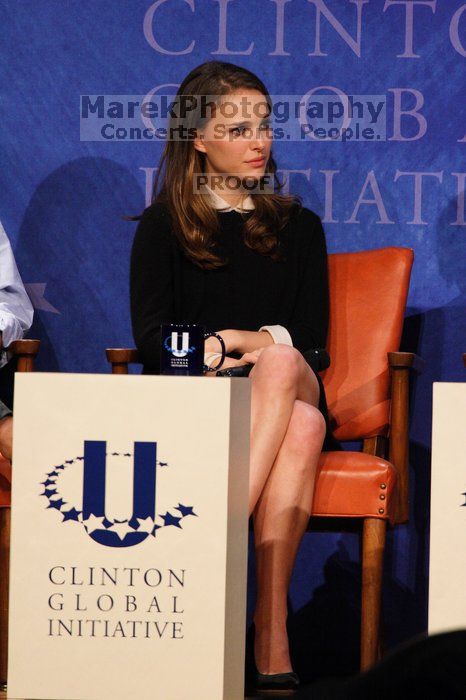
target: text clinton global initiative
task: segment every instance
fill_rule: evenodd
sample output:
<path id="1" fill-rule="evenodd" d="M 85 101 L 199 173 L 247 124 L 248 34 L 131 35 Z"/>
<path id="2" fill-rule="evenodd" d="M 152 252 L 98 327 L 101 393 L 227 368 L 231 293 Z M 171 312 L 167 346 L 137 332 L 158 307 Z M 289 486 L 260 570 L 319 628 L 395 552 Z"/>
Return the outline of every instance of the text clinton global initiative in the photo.
<path id="1" fill-rule="evenodd" d="M 60 617 L 48 618 L 48 636 L 65 637 L 141 638 L 150 639 L 183 639 L 183 620 L 180 616 L 185 612 L 179 589 L 184 589 L 186 569 L 168 569 L 164 571 L 154 568 L 143 570 L 133 567 L 118 568 L 53 566 L 49 571 L 48 578 L 54 588 L 48 599 L 48 610 L 60 613 Z M 146 594 L 134 595 L 126 590 L 136 585 L 147 587 Z M 102 587 L 111 588 L 111 592 L 102 592 Z M 109 612 L 107 619 L 101 616 Z"/>

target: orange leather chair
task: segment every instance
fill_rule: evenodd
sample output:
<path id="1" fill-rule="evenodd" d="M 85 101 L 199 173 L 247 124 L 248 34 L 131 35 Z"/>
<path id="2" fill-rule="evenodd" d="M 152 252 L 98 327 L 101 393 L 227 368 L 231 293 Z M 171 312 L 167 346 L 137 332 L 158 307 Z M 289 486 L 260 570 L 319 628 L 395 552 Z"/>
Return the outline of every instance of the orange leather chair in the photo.
<path id="1" fill-rule="evenodd" d="M 5 685 L 7 676 L 8 630 L 8 608 L 9 574 L 10 528 L 11 482 L 11 463 L 0 454 L 0 688 Z M 17 372 L 33 371 L 33 363 L 41 345 L 39 340 L 20 340 L 12 343 L 8 349 L 18 358 L 17 365 Z"/>
<path id="2" fill-rule="evenodd" d="M 381 586 L 386 525 L 404 522 L 408 519 L 408 372 L 415 364 L 415 355 L 398 352 L 413 260 L 413 250 L 394 247 L 362 252 L 329 255 L 330 305 L 330 323 L 328 343 L 331 365 L 322 375 L 336 438 L 342 441 L 363 441 L 363 452 L 328 452 L 321 455 L 313 505 L 313 517 L 360 519 L 362 524 L 362 605 L 361 628 L 361 669 L 371 666 L 378 659 Z M 138 362 L 138 352 L 133 349 L 107 349 L 107 356 L 114 374 L 127 374 L 129 362 Z"/>
<path id="3" fill-rule="evenodd" d="M 380 646 L 379 636 L 382 573 L 387 521 L 393 524 L 406 522 L 408 518 L 408 398 L 410 368 L 420 368 L 420 361 L 413 353 L 398 353 L 414 252 L 405 248 L 385 248 L 371 251 L 329 255 L 330 304 L 330 323 L 328 343 L 331 365 L 322 375 L 335 437 L 342 441 L 363 441 L 363 452 L 330 452 L 322 454 L 313 505 L 313 516 L 361 519 L 362 530 L 361 669 L 366 669 L 378 659 Z"/>

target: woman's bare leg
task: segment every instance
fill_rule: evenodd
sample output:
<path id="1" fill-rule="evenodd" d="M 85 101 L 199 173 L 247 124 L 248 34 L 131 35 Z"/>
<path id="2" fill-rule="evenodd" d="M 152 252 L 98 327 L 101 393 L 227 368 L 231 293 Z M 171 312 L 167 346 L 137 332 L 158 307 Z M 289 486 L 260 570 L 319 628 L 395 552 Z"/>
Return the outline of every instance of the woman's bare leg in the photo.
<path id="1" fill-rule="evenodd" d="M 311 510 L 315 473 L 325 433 L 325 421 L 317 407 L 319 396 L 319 387 L 315 376 L 298 351 L 286 346 L 278 345 L 265 348 L 250 375 L 252 383 L 251 421 L 251 506 L 254 510 L 254 522 L 258 595 L 254 619 L 256 628 L 255 653 L 257 667 L 260 672 L 273 674 L 291 670 L 286 629 L 287 605 L 287 593 L 292 570 L 301 538 L 306 528 Z"/>
<path id="2" fill-rule="evenodd" d="M 317 407 L 319 399 L 319 387 L 316 377 L 300 353 L 293 347 L 281 343 L 265 347 L 249 376 L 252 381 L 251 392 L 251 425 L 249 513 L 253 512 L 285 436 L 294 407 L 294 403 L 297 399 Z"/>

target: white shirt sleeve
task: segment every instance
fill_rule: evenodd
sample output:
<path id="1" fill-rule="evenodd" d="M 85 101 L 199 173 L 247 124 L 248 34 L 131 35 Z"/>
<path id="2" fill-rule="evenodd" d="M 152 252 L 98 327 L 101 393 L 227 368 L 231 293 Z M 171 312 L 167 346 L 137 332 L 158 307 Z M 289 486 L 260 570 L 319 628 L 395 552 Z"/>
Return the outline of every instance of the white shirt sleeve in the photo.
<path id="1" fill-rule="evenodd" d="M 21 280 L 16 264 L 9 240 L 0 221 L 0 330 L 2 334 L 4 348 L 6 348 L 14 341 L 22 338 L 27 330 L 31 327 L 33 318 L 33 307 Z M 3 352 L 0 366 L 6 363 Z"/>
<path id="2" fill-rule="evenodd" d="M 280 343 L 288 345 L 293 346 L 291 335 L 285 327 L 278 325 L 273 325 L 269 326 L 262 326 L 258 331 L 268 331 L 272 337 L 275 343 Z"/>

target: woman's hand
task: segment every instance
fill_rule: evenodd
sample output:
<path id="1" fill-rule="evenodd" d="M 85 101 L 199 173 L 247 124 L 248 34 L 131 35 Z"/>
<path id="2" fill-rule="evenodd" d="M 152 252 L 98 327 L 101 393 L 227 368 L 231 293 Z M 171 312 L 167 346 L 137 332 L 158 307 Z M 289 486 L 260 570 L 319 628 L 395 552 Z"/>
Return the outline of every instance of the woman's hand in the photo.
<path id="1" fill-rule="evenodd" d="M 247 364 L 247 361 L 243 361 L 242 359 L 237 359 L 226 356 L 224 362 L 219 369 L 225 369 L 242 365 Z M 216 372 L 209 371 L 205 371 L 203 374 L 208 377 L 216 377 Z M 219 363 L 217 359 L 214 364 L 216 365 Z"/>
<path id="2" fill-rule="evenodd" d="M 244 353 L 240 359 L 239 362 L 241 364 L 255 364 L 257 361 L 264 348 L 263 347 L 255 350 L 251 352 Z"/>
<path id="3" fill-rule="evenodd" d="M 248 364 L 255 364 L 257 361 L 264 348 L 259 348 L 257 350 L 243 354 L 241 358 L 239 359 L 232 358 L 227 356 L 225 360 L 220 369 L 224 369 L 243 365 Z M 204 376 L 212 377 L 216 377 L 216 372 L 208 372 L 204 372 Z"/>

